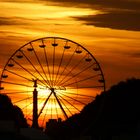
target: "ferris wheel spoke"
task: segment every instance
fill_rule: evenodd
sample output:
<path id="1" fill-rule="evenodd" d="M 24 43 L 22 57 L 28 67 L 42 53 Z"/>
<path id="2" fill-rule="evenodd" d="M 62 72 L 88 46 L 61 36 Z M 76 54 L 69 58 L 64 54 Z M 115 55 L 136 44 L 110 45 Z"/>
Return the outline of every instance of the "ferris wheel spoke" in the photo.
<path id="1" fill-rule="evenodd" d="M 50 105 L 51 107 L 50 106 L 51 112 L 51 120 L 52 118 L 52 100 L 50 98 L 50 103 L 51 101 Z"/>
<path id="2" fill-rule="evenodd" d="M 51 112 L 51 118 L 52 120 L 52 115 L 53 107 L 52 109 L 53 100 L 51 98 L 50 101 L 51 103 L 50 104 L 51 108 L 50 106 Z"/>
<path id="3" fill-rule="evenodd" d="M 20 109 L 24 110 L 28 108 L 27 107 L 31 106 L 32 105 L 33 107 L 33 101 L 31 101 L 31 102 Z M 26 118 L 28 118 L 28 120 L 30 115 L 31 117 L 32 111 L 30 111 L 29 113 L 28 111 L 28 115 L 26 112 Z M 30 120 L 31 120 L 31 119 L 30 118 Z"/>
<path id="4" fill-rule="evenodd" d="M 33 121 L 32 116 L 32 111 L 30 111 L 26 116 L 27 119 L 31 121 Z"/>
<path id="5" fill-rule="evenodd" d="M 48 71 L 50 80 L 49 79 L 50 86 L 52 86 L 51 77 L 49 65 L 48 60 L 46 49 L 44 48 L 45 61 L 46 61 Z"/>
<path id="6" fill-rule="evenodd" d="M 44 102 L 45 99 L 46 101 L 46 96 L 44 94 L 43 96 L 38 98 L 38 99 L 42 99 L 39 103 L 39 104 L 43 104 Z"/>
<path id="7" fill-rule="evenodd" d="M 52 107 L 52 118 L 54 118 L 54 112 L 56 112 L 55 108 L 54 107 L 55 101 L 54 100 L 56 99 L 52 99 L 52 105 L 51 103 Z"/>
<path id="8" fill-rule="evenodd" d="M 66 78 L 65 79 L 63 79 L 63 81 L 61 81 L 59 84 L 61 85 L 63 85 L 64 83 L 68 82 L 74 78 L 80 75 L 81 73 L 85 72 L 87 70 L 92 67 L 93 65 L 91 65 L 82 70 L 79 72 L 66 80 Z M 64 81 L 65 80 L 65 81 Z"/>
<path id="9" fill-rule="evenodd" d="M 65 101 L 70 105 L 76 110 L 79 112 L 81 111 L 70 102 L 64 98 L 59 94 L 58 97 L 62 98 L 60 99 Z"/>
<path id="10" fill-rule="evenodd" d="M 57 118 L 58 120 L 58 116 L 57 103 L 55 99 L 54 99 L 55 110 L 56 112 Z"/>
<path id="11" fill-rule="evenodd" d="M 67 78 L 71 73 L 72 75 L 72 71 L 75 69 L 77 68 L 75 67 L 78 67 L 84 59 L 85 57 L 86 59 L 87 53 L 85 56 L 81 58 L 75 66 L 70 69 L 72 70 L 68 70 L 70 71 L 65 75 L 63 79 L 57 83 L 58 85 L 62 83 L 60 82 L 63 82 L 66 78 L 67 80 Z"/>
<path id="12" fill-rule="evenodd" d="M 29 62 L 36 72 L 40 75 L 47 85 L 47 87 L 49 87 L 48 84 L 42 75 L 39 71 L 33 64 L 30 60 L 24 53 L 22 50 L 21 52 L 24 56 L 28 62 Z M 33 48 L 33 50 L 34 50 L 34 49 Z M 37 79 L 38 79 L 38 78 L 37 77 Z"/>
<path id="13" fill-rule="evenodd" d="M 4 93 L 5 94 L 9 94 L 7 95 L 12 94 L 16 94 L 25 93 L 29 93 L 34 91 L 20 91 L 18 92 L 12 92 Z"/>
<path id="14" fill-rule="evenodd" d="M 65 51 L 65 49 L 63 49 L 63 51 L 59 65 L 56 75 L 54 82 L 54 85 L 56 85 L 56 83 L 59 73 L 60 69 L 63 59 Z"/>
<path id="15" fill-rule="evenodd" d="M 64 85 L 63 84 L 64 87 L 75 84 L 76 83 L 82 82 L 96 77 L 99 76 L 100 76 L 100 74 L 96 74 L 96 75 L 91 76 L 81 80 L 74 82 Z"/>
<path id="16" fill-rule="evenodd" d="M 61 103 L 56 95 L 56 93 L 54 91 L 53 94 L 55 97 L 57 101 L 57 102 L 59 105 L 66 119 L 68 119 L 68 117 L 62 105 L 61 104 Z"/>
<path id="17" fill-rule="evenodd" d="M 65 51 L 65 49 L 64 47 L 63 51 L 60 61 L 59 65 L 55 79 L 54 84 L 55 86 L 56 84 L 56 83 L 60 69 L 61 65 L 62 64 Z M 67 40 L 65 46 L 67 46 L 68 41 Z"/>
<path id="18" fill-rule="evenodd" d="M 26 115 L 25 113 L 27 119 L 28 118 L 29 118 L 30 115 L 31 117 L 32 111 L 29 112 L 29 110 L 27 115 L 27 108 L 32 105 L 33 106 L 32 104 L 34 103 L 32 102 L 28 104 L 21 108 L 24 112 L 26 108 Z"/>
<path id="19" fill-rule="evenodd" d="M 94 64 L 93 64 L 89 66 L 79 72 L 66 80 L 65 79 L 62 79 L 66 81 L 63 81 L 63 83 L 59 83 L 63 85 L 65 83 L 69 81 L 78 76 L 82 73 L 91 68 Z"/>
<path id="20" fill-rule="evenodd" d="M 14 104 L 17 103 L 21 102 L 25 100 L 33 98 L 32 96 L 30 97 L 28 97 L 17 101 L 13 102 Z"/>
<path id="21" fill-rule="evenodd" d="M 43 118 L 42 125 L 43 126 L 47 113 L 48 109 L 47 108 L 47 104 L 46 106 L 46 110 Z M 49 100 L 48 103 L 49 105 Z"/>
<path id="22" fill-rule="evenodd" d="M 105 86 L 101 85 L 96 85 L 98 86 L 83 86 L 79 87 L 81 86 L 75 87 L 68 87 L 65 89 L 78 89 L 76 88 L 81 89 L 86 89 L 99 88 L 103 88 Z"/>
<path id="23" fill-rule="evenodd" d="M 25 84 L 16 83 L 7 81 L 1 81 L 1 83 L 5 83 L 8 84 L 21 86 L 28 87 L 32 87 L 34 86 L 30 86 Z"/>
<path id="24" fill-rule="evenodd" d="M 30 102 L 30 103 L 21 108 L 23 110 L 27 108 L 29 106 L 33 104 L 33 102 Z"/>
<path id="25" fill-rule="evenodd" d="M 33 51 L 37 59 L 37 60 L 45 76 L 46 80 L 43 78 L 45 81 L 50 86 L 50 84 L 44 69 L 41 63 L 39 58 L 34 48 L 33 47 L 32 43 L 30 43 L 31 47 L 33 48 Z M 43 77 L 43 76 L 40 76 Z M 40 73 L 41 74 L 41 73 Z M 47 81 L 46 81 L 47 80 Z"/>
<path id="26" fill-rule="evenodd" d="M 36 79 L 38 79 L 39 82 L 40 81 L 45 87 L 46 85 L 47 84 L 43 84 L 45 83 L 40 80 L 39 79 L 38 77 L 37 77 L 24 67 L 15 60 L 12 58 L 12 60 L 24 70 L 27 72 Z"/>
<path id="27" fill-rule="evenodd" d="M 59 76 L 57 82 L 56 80 L 56 84 L 57 84 L 59 80 L 65 71 L 72 60 L 72 59 L 74 56 L 75 52 L 78 47 L 77 47 L 71 56 L 68 62 L 65 66 L 63 70 Z"/>
<path id="28" fill-rule="evenodd" d="M 33 104 L 33 101 L 31 101 L 31 102 L 20 109 L 24 110 L 28 108 L 27 107 Z M 30 118 L 27 116 L 30 116 L 32 113 L 32 111 L 31 111 L 27 114 L 26 112 L 26 118 Z M 43 97 L 42 95 L 41 97 Z M 39 98 L 38 97 L 38 99 L 39 99 Z M 43 100 L 44 100 L 44 99 L 43 98 Z"/>
<path id="29" fill-rule="evenodd" d="M 54 70 L 55 58 L 55 46 L 52 47 L 54 47 L 53 52 L 53 64 L 52 77 L 52 86 L 54 86 Z M 55 44 L 55 39 L 54 42 Z"/>
<path id="30" fill-rule="evenodd" d="M 77 102 L 83 105 L 85 105 L 87 104 L 83 102 L 74 98 L 64 94 L 65 93 L 60 92 L 58 93 L 64 96 Z"/>
<path id="31" fill-rule="evenodd" d="M 43 110 L 49 99 L 52 94 L 52 91 L 46 99 L 41 109 L 40 110 L 39 115 L 38 113 L 38 118 L 40 116 Z"/>
<path id="32" fill-rule="evenodd" d="M 27 81 L 30 81 L 33 82 L 34 81 L 22 75 L 20 75 L 12 71 L 5 69 L 8 72 L 14 75 L 18 76 L 17 76 L 27 80 Z M 38 84 L 42 86 L 41 84 Z M 43 85 L 43 86 L 45 86 Z"/>
<path id="33" fill-rule="evenodd" d="M 12 74 L 22 78 L 28 80 L 28 81 L 32 81 L 32 80 L 24 76 L 18 74 L 12 71 L 5 69 L 6 71 Z"/>
<path id="34" fill-rule="evenodd" d="M 59 95 L 58 97 L 61 102 L 71 115 L 73 115 L 69 108 L 67 106 L 63 101 L 63 100 L 59 98 Z"/>
<path id="35" fill-rule="evenodd" d="M 80 94 L 72 92 L 67 92 L 65 91 L 66 94 L 74 95 L 79 96 L 88 97 L 89 98 L 93 98 L 94 100 L 95 96 L 86 95 L 84 94 Z"/>
<path id="36" fill-rule="evenodd" d="M 66 81 L 64 81 L 61 83 L 58 84 L 62 85 L 67 82 L 68 82 L 74 78 L 78 76 L 82 73 L 91 68 L 94 64 L 93 64 L 89 66 L 77 73 L 71 77 L 66 80 L 65 79 L 62 79 Z"/>

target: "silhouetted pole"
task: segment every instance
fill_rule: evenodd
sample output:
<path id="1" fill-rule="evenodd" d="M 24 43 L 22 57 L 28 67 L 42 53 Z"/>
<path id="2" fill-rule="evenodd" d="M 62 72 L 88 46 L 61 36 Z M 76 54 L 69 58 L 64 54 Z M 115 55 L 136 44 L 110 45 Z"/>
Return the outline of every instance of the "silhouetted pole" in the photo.
<path id="1" fill-rule="evenodd" d="M 38 93 L 36 89 L 37 85 L 37 80 L 34 80 L 34 85 L 33 98 L 33 122 L 32 127 L 34 128 L 38 128 L 38 106 L 37 97 Z"/>

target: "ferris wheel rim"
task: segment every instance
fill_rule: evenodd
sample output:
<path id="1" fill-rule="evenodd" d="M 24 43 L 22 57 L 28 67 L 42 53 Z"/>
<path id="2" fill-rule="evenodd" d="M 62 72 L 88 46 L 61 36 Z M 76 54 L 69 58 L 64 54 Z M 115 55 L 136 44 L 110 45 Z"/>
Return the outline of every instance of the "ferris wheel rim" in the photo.
<path id="1" fill-rule="evenodd" d="M 96 64 L 97 64 L 100 71 L 100 74 L 102 78 L 103 82 L 104 85 L 102 86 L 104 89 L 105 92 L 105 81 L 103 72 L 100 66 L 100 65 L 96 59 L 93 55 L 93 54 L 89 52 L 91 51 L 89 51 L 84 47 L 78 43 L 69 39 L 61 37 L 42 37 L 44 38 L 39 38 L 31 41 L 22 46 L 14 52 L 8 60 L 3 69 L 2 74 L 1 72 L 0 83 L 0 88 L 1 86 L 2 76 L 4 73 L 8 64 L 10 61 L 16 54 L 18 52 L 23 48 L 29 44 L 33 44 L 31 43 L 42 40 L 52 39 L 56 39 L 65 40 L 73 43 L 79 46 L 80 47 L 92 57 Z"/>
<path id="2" fill-rule="evenodd" d="M 10 56 L 3 69 L 1 75 L 3 74 L 4 70 L 12 57 L 20 50 L 25 46 L 32 43 L 33 42 L 40 40 L 49 39 L 51 38 L 58 39 L 66 40 L 78 45 L 79 46 L 89 53 L 95 61 L 99 68 L 101 72 L 102 77 L 104 82 L 104 90 L 105 92 L 106 88 L 105 80 L 103 72 L 99 63 L 93 55 L 92 52 L 91 54 L 89 50 L 88 50 L 80 44 L 74 41 L 63 37 L 51 36 L 49 37 L 44 37 L 36 39 L 33 40 L 28 42 L 20 47 L 18 48 L 20 49 L 18 49 Z M 0 82 L 2 78 L 0 76 Z M 0 84 L 1 86 L 1 82 Z"/>

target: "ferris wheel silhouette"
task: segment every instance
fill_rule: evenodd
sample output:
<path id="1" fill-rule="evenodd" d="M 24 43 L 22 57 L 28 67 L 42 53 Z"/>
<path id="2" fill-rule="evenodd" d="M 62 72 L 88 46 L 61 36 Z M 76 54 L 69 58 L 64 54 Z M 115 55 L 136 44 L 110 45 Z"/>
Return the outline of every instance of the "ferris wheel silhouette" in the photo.
<path id="1" fill-rule="evenodd" d="M 0 90 L 1 94 L 5 94 L 9 96 L 14 104 L 19 106 L 22 110 L 27 120 L 32 122 L 33 127 L 37 127 L 39 121 L 39 126 L 45 126 L 46 121 L 49 119 L 56 119 L 61 118 L 64 120 L 75 114 L 80 112 L 84 106 L 93 101 L 97 94 L 99 94 L 105 90 L 105 81 L 104 77 L 103 72 L 98 62 L 92 54 L 85 48 L 81 45 L 71 40 L 65 38 L 57 37 L 44 37 L 29 42 L 24 45 L 15 51 L 8 60 L 3 69 L 0 80 Z"/>

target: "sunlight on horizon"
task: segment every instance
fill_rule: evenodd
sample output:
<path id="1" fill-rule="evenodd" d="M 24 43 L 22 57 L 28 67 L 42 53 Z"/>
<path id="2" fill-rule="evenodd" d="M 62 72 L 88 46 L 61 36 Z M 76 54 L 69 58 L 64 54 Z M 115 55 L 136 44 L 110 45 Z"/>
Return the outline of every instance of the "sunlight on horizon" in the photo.
<path id="1" fill-rule="evenodd" d="M 9 94 L 5 93 L 12 99 L 12 103 L 15 105 L 19 106 L 22 110 L 29 124 L 32 125 L 32 121 L 33 103 L 33 92 L 34 88 L 30 88 L 26 87 L 28 88 L 18 89 L 15 91 L 13 91 L 13 88 L 9 88 L 8 93 L 9 91 Z M 66 119 L 59 105 L 56 100 L 56 99 L 52 94 L 48 102 L 42 112 L 38 120 L 40 127 L 45 127 L 46 123 L 49 119 L 56 119 L 60 118 L 64 121 Z M 82 100 L 79 98 L 78 94 L 83 95 L 91 96 L 95 97 L 100 94 L 100 91 L 102 90 L 95 89 L 97 90 L 89 89 L 79 89 L 79 91 L 77 93 L 72 90 L 68 88 L 69 89 L 63 92 L 61 90 L 61 98 L 65 98 L 68 102 L 71 102 L 71 99 L 64 97 L 68 95 L 71 98 L 73 98 L 77 100 L 81 100 L 81 102 L 85 102 L 88 99 L 84 98 Z M 40 109 L 41 110 L 46 99 L 51 92 L 50 90 L 46 89 L 42 89 L 38 87 L 37 89 L 38 93 L 38 113 L 40 113 Z M 73 115 L 79 113 L 69 104 L 64 100 L 62 104 L 63 105 L 65 101 L 65 105 L 64 108 L 66 111 L 66 112 L 69 117 L 71 116 L 70 112 L 72 113 Z M 83 105 L 81 106 L 80 104 L 73 100 L 73 103 L 72 103 L 78 110 L 82 110 L 84 106 Z M 92 102 L 95 98 L 91 98 L 88 102 L 88 103 Z M 56 89 L 56 95 L 57 93 L 59 98 L 59 91 L 58 93 Z M 1 94 L 5 94 L 4 92 L 0 91 Z M 73 92 L 77 94 L 77 95 L 73 95 Z M 67 108 L 71 111 L 66 110 L 66 108 Z M 67 94 L 68 93 L 70 94 Z"/>

